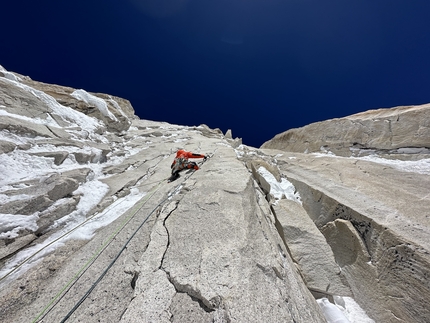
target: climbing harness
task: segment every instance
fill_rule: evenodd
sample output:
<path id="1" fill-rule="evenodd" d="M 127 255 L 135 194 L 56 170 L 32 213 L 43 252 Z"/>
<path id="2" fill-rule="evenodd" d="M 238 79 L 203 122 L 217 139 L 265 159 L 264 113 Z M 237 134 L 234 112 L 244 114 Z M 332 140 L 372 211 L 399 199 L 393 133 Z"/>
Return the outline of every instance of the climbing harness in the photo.
<path id="1" fill-rule="evenodd" d="M 167 180 L 169 183 L 174 181 L 180 177 L 179 172 L 184 171 L 182 170 L 188 169 L 187 174 L 193 171 L 194 170 L 198 170 L 200 165 L 201 165 L 209 158 L 213 156 L 213 154 L 209 155 L 206 155 L 202 161 L 198 163 L 193 162 L 189 162 L 187 159 L 183 158 L 176 158 L 174 162 L 174 165 L 172 165 L 172 174 Z"/>

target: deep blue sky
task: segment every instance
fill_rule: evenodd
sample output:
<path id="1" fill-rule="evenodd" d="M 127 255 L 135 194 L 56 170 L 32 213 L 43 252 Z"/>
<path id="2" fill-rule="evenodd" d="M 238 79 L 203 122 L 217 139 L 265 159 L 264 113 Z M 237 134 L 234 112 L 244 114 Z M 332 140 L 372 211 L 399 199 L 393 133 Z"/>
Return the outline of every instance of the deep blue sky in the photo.
<path id="1" fill-rule="evenodd" d="M 139 118 L 193 126 L 204 123 L 213 128 L 232 129 L 234 137 L 242 137 L 245 144 L 257 147 L 280 132 L 314 122 L 347 115 L 375 108 L 428 103 L 430 99 L 430 0 L 128 0 L 21 1 L 15 0 L 0 4 L 2 31 L 0 42 L 0 64 L 8 70 L 28 75 L 35 80 L 116 95 L 130 100 Z"/>

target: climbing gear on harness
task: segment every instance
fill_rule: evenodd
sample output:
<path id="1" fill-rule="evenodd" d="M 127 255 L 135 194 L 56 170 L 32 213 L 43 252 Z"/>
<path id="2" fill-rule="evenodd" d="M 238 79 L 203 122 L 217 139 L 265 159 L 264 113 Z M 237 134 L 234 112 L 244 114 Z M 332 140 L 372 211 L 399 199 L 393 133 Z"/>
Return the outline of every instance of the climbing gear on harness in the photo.
<path id="1" fill-rule="evenodd" d="M 186 168 L 190 169 L 189 170 L 187 173 L 191 172 L 195 170 L 198 170 L 201 165 L 209 158 L 213 156 L 213 154 L 207 154 L 206 156 L 205 154 L 202 161 L 198 164 L 197 164 L 193 162 L 188 162 L 187 167 L 185 167 L 179 170 L 173 171 L 172 169 L 172 175 L 168 178 L 167 182 L 169 183 L 174 181 L 180 177 L 179 172 Z M 179 162 L 178 160 L 177 163 L 180 163 L 182 158 L 179 158 Z M 199 156 L 203 156 L 203 155 L 199 155 Z M 173 163 L 172 166 L 173 168 Z"/>
<path id="2" fill-rule="evenodd" d="M 206 155 L 191 153 L 193 152 L 189 152 L 182 150 L 178 150 L 178 151 L 174 160 L 171 165 L 172 173 L 171 177 L 168 180 L 168 182 L 171 182 L 175 180 L 180 177 L 179 172 L 180 172 L 185 169 L 191 169 L 198 170 L 199 166 L 195 162 L 191 162 L 187 159 L 192 158 L 203 158 L 204 162 L 207 158 L 208 157 Z"/>

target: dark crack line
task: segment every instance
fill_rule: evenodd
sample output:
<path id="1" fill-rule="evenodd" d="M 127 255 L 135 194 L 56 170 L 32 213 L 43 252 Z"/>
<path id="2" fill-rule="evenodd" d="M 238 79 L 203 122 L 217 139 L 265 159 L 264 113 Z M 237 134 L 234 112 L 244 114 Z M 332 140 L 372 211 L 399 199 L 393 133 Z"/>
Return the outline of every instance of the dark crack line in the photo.
<path id="1" fill-rule="evenodd" d="M 170 234 L 168 229 L 166 225 L 166 222 L 167 220 L 170 216 L 177 208 L 179 204 L 179 201 L 175 201 L 175 206 L 168 214 L 164 219 L 163 222 L 163 226 L 166 232 L 167 236 L 167 244 L 160 263 L 159 269 L 164 271 L 162 267 L 163 267 L 163 263 L 165 258 L 165 256 L 170 245 Z"/>

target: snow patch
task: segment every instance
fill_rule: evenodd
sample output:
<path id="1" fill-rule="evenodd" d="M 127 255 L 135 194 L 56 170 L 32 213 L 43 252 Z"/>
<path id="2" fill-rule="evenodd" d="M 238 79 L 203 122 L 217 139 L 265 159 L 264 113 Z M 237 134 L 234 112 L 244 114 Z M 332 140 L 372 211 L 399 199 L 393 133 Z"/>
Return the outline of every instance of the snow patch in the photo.
<path id="1" fill-rule="evenodd" d="M 0 110 L 0 116 L 6 116 L 32 123 L 37 124 L 45 125 L 49 126 L 60 127 L 56 121 L 52 119 L 52 117 L 48 115 L 46 119 L 36 118 L 32 118 L 16 114 L 13 114 L 1 109 Z"/>
<path id="2" fill-rule="evenodd" d="M 372 162 L 386 165 L 404 172 L 410 172 L 423 174 L 430 175 L 430 158 L 423 159 L 419 160 L 409 161 L 390 159 L 383 158 L 375 155 L 371 155 L 362 157 L 344 157 L 338 156 L 331 154 L 313 153 L 311 154 L 318 158 L 323 157 L 346 158 L 357 160 L 364 160 Z"/>
<path id="3" fill-rule="evenodd" d="M 66 237 L 65 241 L 72 239 L 77 239 L 88 240 L 92 238 L 95 234 L 98 229 L 105 226 L 110 224 L 131 208 L 141 199 L 147 194 L 145 193 L 140 193 L 138 189 L 131 189 L 130 194 L 122 198 L 117 199 L 116 201 L 109 206 L 101 213 L 97 215 L 89 221 L 83 226 Z"/>
<path id="4" fill-rule="evenodd" d="M 0 239 L 11 239 L 15 238 L 19 236 L 19 231 L 26 230 L 34 232 L 38 229 L 37 223 L 36 223 L 39 218 L 37 213 L 31 215 L 26 215 L 4 214 L 0 214 Z"/>
<path id="5" fill-rule="evenodd" d="M 49 159 L 28 154 L 21 151 L 17 150 L 7 154 L 0 154 L 0 174 L 3 174 L 0 178 L 0 186 L 7 185 L 16 182 L 40 178 L 42 174 L 46 174 L 52 167 L 53 162 Z"/>
<path id="6" fill-rule="evenodd" d="M 109 111 L 106 101 L 89 93 L 84 90 L 80 89 L 81 90 L 75 90 L 71 95 L 75 98 L 82 101 L 86 102 L 87 104 L 91 104 L 95 106 L 102 114 L 103 115 L 114 121 L 118 121 L 116 117 Z"/>
<path id="7" fill-rule="evenodd" d="M 390 166 L 396 169 L 406 172 L 411 172 L 423 174 L 430 175 L 430 158 L 426 159 L 423 159 L 415 161 L 409 161 L 395 160 L 387 159 L 376 156 L 366 156 L 358 158 L 357 159 L 365 160 L 386 165 Z"/>
<path id="8" fill-rule="evenodd" d="M 13 80 L 7 80 L 12 84 L 32 94 L 40 100 L 44 102 L 52 111 L 54 113 L 61 117 L 65 121 L 63 122 L 69 123 L 71 127 L 79 127 L 86 130 L 90 132 L 94 132 L 102 126 L 101 121 L 97 120 L 71 108 L 64 106 L 60 104 L 51 96 L 43 92 Z M 67 131 L 67 128 L 64 129 Z"/>
<path id="9" fill-rule="evenodd" d="M 18 82 L 22 81 L 22 79 L 14 74 L 15 73 L 10 72 L 5 69 L 0 65 L 0 72 L 2 72 L 3 73 L 5 78 L 13 81 Z"/>
<path id="10" fill-rule="evenodd" d="M 271 185 L 270 193 L 278 200 L 282 199 L 285 196 L 286 199 L 292 200 L 300 204 L 302 204 L 301 198 L 298 192 L 296 192 L 294 185 L 285 178 L 281 178 L 281 182 L 278 182 L 271 172 L 269 172 L 264 166 L 259 166 L 258 173 L 263 176 L 263 178 Z"/>
<path id="11" fill-rule="evenodd" d="M 328 323 L 375 323 L 375 321 L 368 317 L 366 313 L 352 298 L 348 297 L 337 297 L 338 299 L 340 298 L 342 302 L 336 302 L 336 305 L 329 302 L 327 298 L 318 299 L 317 302 L 322 310 L 325 317 Z"/>

